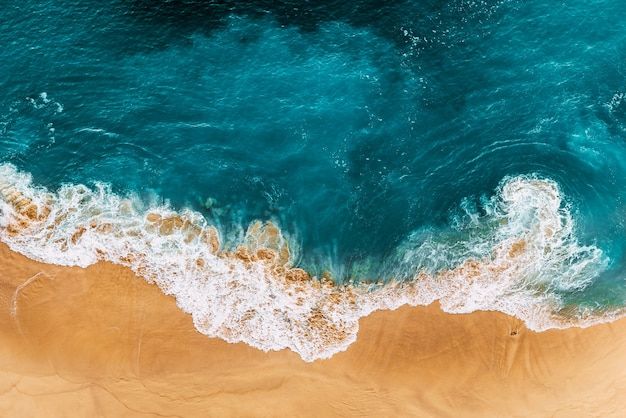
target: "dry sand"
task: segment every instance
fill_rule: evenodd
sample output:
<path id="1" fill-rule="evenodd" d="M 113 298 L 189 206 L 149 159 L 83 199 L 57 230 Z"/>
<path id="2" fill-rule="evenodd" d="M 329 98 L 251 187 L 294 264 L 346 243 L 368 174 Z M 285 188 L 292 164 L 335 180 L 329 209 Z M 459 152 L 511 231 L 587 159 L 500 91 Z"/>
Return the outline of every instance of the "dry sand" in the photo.
<path id="1" fill-rule="evenodd" d="M 196 333 L 190 317 L 178 309 L 173 301 L 123 267 L 102 263 L 86 269 L 52 266 L 35 262 L 11 252 L 2 244 L 0 252 L 0 417 L 171 417 L 344 416 L 493 417 L 525 416 L 556 417 L 625 416 L 626 400 L 626 320 L 590 328 L 531 333 L 518 320 L 499 313 L 479 312 L 466 315 L 451 315 L 441 312 L 437 306 L 405 308 L 390 312 L 378 312 L 362 320 L 358 341 L 347 350 L 329 360 L 305 363 L 296 354 L 286 351 L 265 353 L 241 344 L 230 344 Z"/>

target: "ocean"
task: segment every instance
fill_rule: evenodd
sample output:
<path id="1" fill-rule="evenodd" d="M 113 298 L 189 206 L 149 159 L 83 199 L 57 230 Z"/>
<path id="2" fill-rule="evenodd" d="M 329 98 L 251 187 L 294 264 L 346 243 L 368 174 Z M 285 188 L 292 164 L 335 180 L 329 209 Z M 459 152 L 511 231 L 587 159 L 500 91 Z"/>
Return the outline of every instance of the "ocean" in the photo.
<path id="1" fill-rule="evenodd" d="M 495 310 L 515 315 L 534 330 L 595 324 L 622 316 L 626 302 L 626 210 L 626 8 L 620 0 L 549 2 L 544 0 L 424 1 L 211 1 L 173 0 L 41 1 L 25 0 L 4 5 L 0 18 L 0 239 L 14 250 L 43 262 L 84 267 L 100 260 L 123 264 L 176 298 L 179 307 L 193 316 L 198 331 L 233 342 L 242 341 L 264 350 L 291 348 L 307 360 L 329 357 L 355 340 L 359 318 L 373 311 L 436 301 L 448 312 Z"/>

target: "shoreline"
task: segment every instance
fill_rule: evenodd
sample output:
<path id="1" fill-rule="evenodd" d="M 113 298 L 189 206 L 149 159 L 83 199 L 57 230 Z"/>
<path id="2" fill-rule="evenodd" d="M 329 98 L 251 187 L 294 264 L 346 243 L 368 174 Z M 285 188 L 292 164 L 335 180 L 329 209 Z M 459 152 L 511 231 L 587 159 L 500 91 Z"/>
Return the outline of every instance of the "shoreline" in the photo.
<path id="1" fill-rule="evenodd" d="M 618 416 L 626 405 L 626 321 L 537 333 L 528 330 L 520 320 L 497 312 L 476 312 L 469 314 L 446 314 L 435 304 L 424 307 L 403 307 L 394 311 L 379 311 L 361 319 L 357 342 L 329 359 L 306 363 L 296 353 L 285 350 L 266 353 L 241 343 L 232 344 L 197 333 L 190 316 L 179 310 L 174 301 L 124 267 L 102 262 L 84 269 L 38 263 L 11 251 L 3 243 L 0 247 L 0 394 L 0 411 L 6 416 L 313 416 Z"/>
<path id="2" fill-rule="evenodd" d="M 412 279 L 407 281 L 359 281 L 335 286 L 331 277 L 323 274 L 319 280 L 311 280 L 311 275 L 293 264 L 293 256 L 279 226 L 270 221 L 250 223 L 238 247 L 232 251 L 222 248 L 219 230 L 200 214 L 189 209 L 177 212 L 166 206 L 148 206 L 112 192 L 108 186 L 101 184 L 94 189 L 78 184 L 67 184 L 52 192 L 32 184 L 31 175 L 9 164 L 1 164 L 0 199 L 2 206 L 2 240 L 14 250 L 32 259 L 57 265 L 87 267 L 103 261 L 125 266 L 175 299 L 181 310 L 192 315 L 194 326 L 203 334 L 233 343 L 242 342 L 265 351 L 289 348 L 307 361 L 328 358 L 347 349 L 356 339 L 360 319 L 376 311 L 394 309 L 404 305 L 425 306 L 438 301 L 443 311 L 451 313 L 497 311 L 522 319 L 529 329 L 540 331 L 553 328 L 586 327 L 625 315 L 624 308 L 598 311 L 581 306 L 564 306 L 560 290 L 568 294 L 593 282 L 606 268 L 608 261 L 600 248 L 580 245 L 575 234 L 574 222 L 557 184 L 552 180 L 523 175 L 503 179 L 495 193 L 485 205 L 488 235 L 441 248 L 436 238 L 427 238 L 415 248 L 410 238 L 401 253 L 408 255 L 397 269 L 410 272 Z M 455 260 L 453 266 L 425 267 L 419 260 L 424 257 L 441 261 L 441 250 L 445 259 Z M 468 224 L 466 232 L 472 232 L 476 225 Z"/>

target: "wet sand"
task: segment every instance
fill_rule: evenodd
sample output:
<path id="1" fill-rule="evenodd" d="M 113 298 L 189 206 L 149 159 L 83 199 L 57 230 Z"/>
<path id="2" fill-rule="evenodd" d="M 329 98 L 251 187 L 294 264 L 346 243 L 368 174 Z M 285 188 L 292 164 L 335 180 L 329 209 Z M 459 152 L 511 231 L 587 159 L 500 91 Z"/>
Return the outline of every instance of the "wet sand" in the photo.
<path id="1" fill-rule="evenodd" d="M 626 400 L 626 320 L 584 329 L 571 329 L 535 333 L 527 330 L 519 320 L 494 312 L 478 312 L 466 315 L 448 315 L 435 305 L 377 312 L 362 320 L 357 343 L 330 359 L 307 364 L 290 351 L 265 353 L 242 344 L 230 344 L 201 335 L 194 329 L 191 318 L 177 308 L 175 302 L 125 268 L 103 263 L 85 269 L 43 265 L 14 253 L 0 245 L 0 415 L 4 417 L 203 417 L 312 416 L 523 417 L 527 416 L 554 417 L 623 416 Z"/>

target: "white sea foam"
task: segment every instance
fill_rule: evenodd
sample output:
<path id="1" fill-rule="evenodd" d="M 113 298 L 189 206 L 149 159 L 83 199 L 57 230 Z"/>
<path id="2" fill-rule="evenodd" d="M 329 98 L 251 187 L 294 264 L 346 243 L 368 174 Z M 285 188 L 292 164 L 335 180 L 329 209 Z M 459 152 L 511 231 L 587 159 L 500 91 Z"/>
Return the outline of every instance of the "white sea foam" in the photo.
<path id="1" fill-rule="evenodd" d="M 86 267 L 100 260 L 125 265 L 175 299 L 181 309 L 192 315 L 195 326 L 202 333 L 231 342 L 243 342 L 263 350 L 292 349 L 307 361 L 328 357 L 347 348 L 356 338 L 360 318 L 376 310 L 397 308 L 405 304 L 426 305 L 438 299 L 446 312 L 458 313 L 479 310 L 496 310 L 522 318 L 531 329 L 589 325 L 623 315 L 621 310 L 599 315 L 583 311 L 561 313 L 563 305 L 558 292 L 586 288 L 606 267 L 607 261 L 599 247 L 579 245 L 574 234 L 574 222 L 555 182 L 535 177 L 517 177 L 504 180 L 494 197 L 484 204 L 483 214 L 469 216 L 464 241 L 442 240 L 435 234 L 417 234 L 400 247 L 402 266 L 413 269 L 414 279 L 406 282 L 336 286 L 325 280 L 311 279 L 304 271 L 290 267 L 290 253 L 280 230 L 270 224 L 254 223 L 249 229 L 240 249 L 231 253 L 219 249 L 218 234 L 199 213 L 187 210 L 176 213 L 168 207 L 147 205 L 135 198 L 117 196 L 103 183 L 91 188 L 81 185 L 67 185 L 54 192 L 33 185 L 29 175 L 6 164 L 0 166 L 0 239 L 13 249 L 33 259 L 49 263 Z M 451 267 L 435 261 L 429 265 L 423 261 L 442 259 L 455 260 Z"/>
<path id="2" fill-rule="evenodd" d="M 622 92 L 618 92 L 613 95 L 611 99 L 606 105 L 609 109 L 610 111 L 614 111 L 618 109 L 626 97 L 626 93 Z"/>

